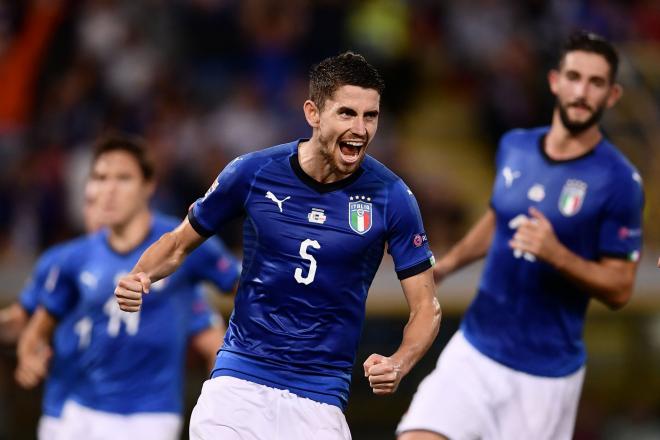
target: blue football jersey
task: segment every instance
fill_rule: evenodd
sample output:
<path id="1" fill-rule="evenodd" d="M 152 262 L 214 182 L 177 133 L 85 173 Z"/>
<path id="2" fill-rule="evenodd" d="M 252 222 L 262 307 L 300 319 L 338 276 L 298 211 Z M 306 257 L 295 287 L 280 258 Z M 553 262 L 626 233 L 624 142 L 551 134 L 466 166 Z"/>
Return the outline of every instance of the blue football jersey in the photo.
<path id="1" fill-rule="evenodd" d="M 58 272 L 52 268 L 58 266 L 57 262 L 67 245 L 67 243 L 62 243 L 51 247 L 44 251 L 35 264 L 32 274 L 21 292 L 19 296 L 19 302 L 22 307 L 29 315 L 33 314 L 40 302 L 41 297 L 44 291 L 44 287 L 48 285 L 53 286 Z"/>
<path id="2" fill-rule="evenodd" d="M 195 203 L 189 213 L 189 221 L 200 234 L 209 236 L 221 230 L 225 221 L 245 214 L 243 271 L 223 347 L 218 355 L 213 376 L 227 375 L 290 391 L 304 397 L 345 408 L 356 351 L 364 319 L 367 293 L 384 253 L 385 245 L 393 258 L 398 276 L 402 280 L 431 268 L 433 258 L 424 230 L 416 200 L 402 180 L 373 158 L 367 156 L 358 171 L 343 180 L 327 184 L 319 183 L 304 173 L 298 161 L 297 148 L 300 140 L 241 156 L 230 163 L 220 174 L 205 196 Z"/>
<path id="3" fill-rule="evenodd" d="M 53 356 L 50 361 L 48 377 L 45 381 L 42 404 L 42 413 L 52 417 L 59 417 L 66 399 L 78 376 L 78 355 L 85 336 L 81 331 L 85 324 L 79 320 L 84 319 L 73 310 L 58 325 L 52 340 Z M 77 240 L 54 246 L 45 251 L 37 262 L 31 278 L 22 292 L 19 300 L 22 306 L 29 314 L 33 313 L 44 297 L 53 291 L 60 271 L 60 267 L 70 246 L 74 246 Z"/>
<path id="4" fill-rule="evenodd" d="M 527 216 L 529 207 L 536 207 L 549 219 L 560 242 L 574 253 L 587 260 L 597 260 L 603 256 L 634 260 L 639 258 L 642 243 L 641 220 L 644 200 L 641 178 L 635 169 L 611 143 L 603 138 L 593 150 L 580 157 L 561 161 L 551 159 L 544 151 L 544 141 L 548 127 L 529 130 L 515 130 L 502 137 L 497 156 L 497 175 L 490 204 L 496 215 L 496 226 L 492 244 L 487 256 L 477 296 L 464 317 L 462 328 L 467 339 L 480 351 L 491 358 L 514 369 L 539 376 L 558 377 L 573 373 L 585 363 L 586 354 L 582 336 L 585 316 L 590 297 L 584 290 L 557 272 L 554 268 L 531 255 L 513 251 L 508 244 L 514 233 L 521 215 Z"/>
<path id="5" fill-rule="evenodd" d="M 238 263 L 217 243 L 213 241 L 204 244 L 172 275 L 153 284 L 149 294 L 145 296 L 142 311 L 130 314 L 120 310 L 113 293 L 118 279 L 132 270 L 142 253 L 163 234 L 178 226 L 176 220 L 155 214 L 148 236 L 140 245 L 125 254 L 113 250 L 108 243 L 107 230 L 88 236 L 68 251 L 52 294 L 45 296 L 44 304 L 48 311 L 56 317 L 65 317 L 74 310 L 78 310 L 88 322 L 85 351 L 80 355 L 80 375 L 69 397 L 87 407 L 102 411 L 120 414 L 131 414 L 141 412 L 165 412 L 180 413 L 182 409 L 183 361 L 190 328 L 194 325 L 193 304 L 196 299 L 193 289 L 201 280 L 208 280 L 224 290 L 231 290 L 239 273 Z"/>

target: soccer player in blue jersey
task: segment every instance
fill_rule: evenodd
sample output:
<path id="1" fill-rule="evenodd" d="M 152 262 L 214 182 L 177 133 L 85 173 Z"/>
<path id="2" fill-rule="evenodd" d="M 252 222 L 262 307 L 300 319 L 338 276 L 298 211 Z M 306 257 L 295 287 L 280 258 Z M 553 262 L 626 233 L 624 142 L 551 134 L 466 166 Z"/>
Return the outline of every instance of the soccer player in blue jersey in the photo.
<path id="1" fill-rule="evenodd" d="M 49 370 L 43 393 L 42 412 L 38 427 L 38 439 L 43 440 L 55 439 L 60 425 L 60 418 L 62 407 L 77 376 L 76 364 L 75 360 L 80 336 L 85 324 L 77 321 L 76 315 L 72 314 L 59 324 L 53 338 L 53 348 L 45 347 L 40 353 L 39 365 L 49 364 Z M 0 340 L 7 344 L 16 344 L 44 295 L 48 294 L 54 287 L 58 263 L 66 252 L 67 242 L 53 246 L 43 253 L 37 262 L 31 277 L 19 296 L 18 300 L 0 311 Z M 83 207 L 83 216 L 86 231 L 94 231 L 100 228 L 99 218 L 96 214 L 94 185 L 89 181 L 85 188 L 85 195 Z M 18 371 L 18 381 L 24 385 L 33 378 L 22 376 L 23 371 Z"/>
<path id="2" fill-rule="evenodd" d="M 641 222 L 644 199 L 640 176 L 632 165 L 601 133 L 598 123 L 603 112 L 615 104 L 623 92 L 615 80 L 619 57 L 610 43 L 593 33 L 579 32 L 570 36 L 564 45 L 557 68 L 549 73 L 549 86 L 557 101 L 550 127 L 511 131 L 502 137 L 496 159 L 497 171 L 489 210 L 457 244 L 433 267 L 438 281 L 471 262 L 487 257 L 477 296 L 466 313 L 461 326 L 439 358 L 436 369 L 421 383 L 409 410 L 398 427 L 399 440 L 476 439 L 514 439 L 556 440 L 571 439 L 585 370 L 585 349 L 582 335 L 586 310 L 591 297 L 616 310 L 624 306 L 631 297 L 641 246 Z"/>
<path id="3" fill-rule="evenodd" d="M 69 243 L 59 259 L 53 287 L 42 299 L 45 308 L 38 308 L 19 344 L 19 366 L 16 377 L 29 386 L 44 375 L 46 368 L 39 350 L 50 340 L 58 320 L 63 323 L 75 316 L 79 333 L 75 381 L 71 382 L 57 438 L 131 439 L 135 438 L 178 439 L 181 422 L 183 360 L 189 336 L 194 336 L 193 345 L 214 353 L 220 345 L 219 330 L 215 328 L 216 338 L 202 337 L 203 331 L 218 323 L 194 287 L 202 280 L 210 281 L 223 290 L 231 291 L 239 275 L 239 265 L 217 239 L 206 243 L 191 256 L 191 264 L 175 276 L 162 280 L 151 300 L 151 310 L 141 314 L 130 314 L 120 311 L 112 294 L 116 280 L 133 267 L 141 253 L 163 233 L 177 224 L 172 220 L 149 210 L 148 202 L 154 188 L 153 168 L 142 146 L 128 139 L 120 138 L 102 141 L 95 151 L 91 179 L 98 188 L 99 215 L 107 229 Z M 139 378 L 127 372 L 139 372 Z M 209 349 L 209 341 L 216 346 Z"/>
<path id="4" fill-rule="evenodd" d="M 433 260 L 415 198 L 401 179 L 365 153 L 377 130 L 382 81 L 378 73 L 362 56 L 349 52 L 319 62 L 310 72 L 310 95 L 302 107 L 313 136 L 240 156 L 229 164 L 220 174 L 204 197 L 196 202 L 180 226 L 164 236 L 142 256 L 131 273 L 121 279 L 115 292 L 121 308 L 129 311 L 148 310 L 154 282 L 175 272 L 193 248 L 221 229 L 228 220 L 244 214 L 244 261 L 234 311 L 211 379 L 205 383 L 191 419 L 190 437 L 194 439 L 350 439 L 350 433 L 342 411 L 347 405 L 352 368 L 364 318 L 366 296 L 387 245 L 411 311 L 400 347 L 390 357 L 372 353 L 362 365 L 375 395 L 395 393 L 399 383 L 430 346 L 438 331 L 441 311 L 435 297 L 432 270 Z"/>

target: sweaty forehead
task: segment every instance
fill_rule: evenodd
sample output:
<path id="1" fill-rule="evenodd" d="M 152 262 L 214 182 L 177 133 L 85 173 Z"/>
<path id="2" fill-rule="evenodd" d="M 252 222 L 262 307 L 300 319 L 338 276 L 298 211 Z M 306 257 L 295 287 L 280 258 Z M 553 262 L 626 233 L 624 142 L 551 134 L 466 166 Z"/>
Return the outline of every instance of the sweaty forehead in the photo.
<path id="1" fill-rule="evenodd" d="M 588 76 L 599 76 L 609 78 L 610 72 L 610 67 L 606 59 L 601 55 L 593 52 L 577 51 L 567 52 L 561 64 L 561 71 L 573 70 Z"/>

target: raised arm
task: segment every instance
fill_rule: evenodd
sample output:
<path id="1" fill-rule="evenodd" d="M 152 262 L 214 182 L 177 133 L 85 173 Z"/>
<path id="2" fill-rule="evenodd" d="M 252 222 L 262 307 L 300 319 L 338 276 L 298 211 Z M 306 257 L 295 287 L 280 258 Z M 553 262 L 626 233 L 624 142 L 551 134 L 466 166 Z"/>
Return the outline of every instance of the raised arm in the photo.
<path id="1" fill-rule="evenodd" d="M 32 316 L 29 321 L 27 326 L 21 336 L 18 343 L 17 350 L 18 364 L 15 373 L 15 377 L 20 386 L 26 388 L 32 388 L 39 384 L 46 376 L 48 369 L 48 363 L 52 353 L 50 345 L 51 338 L 57 324 L 57 319 L 40 306 Z"/>
<path id="2" fill-rule="evenodd" d="M 115 295 L 121 310 L 129 312 L 139 312 L 142 302 L 142 293 L 148 293 L 151 283 L 155 282 L 172 274 L 183 262 L 188 255 L 206 239 L 199 235 L 190 224 L 186 217 L 181 224 L 172 231 L 165 234 L 144 252 L 130 274 L 121 277 L 115 290 Z"/>
<path id="3" fill-rule="evenodd" d="M 401 281 L 402 288 L 410 309 L 409 319 L 403 333 L 402 343 L 394 354 L 388 357 L 377 354 L 370 355 L 363 365 L 365 374 L 368 378 L 374 394 L 381 395 L 391 394 L 395 392 L 402 378 L 407 374 L 426 352 L 436 337 L 439 329 L 441 317 L 441 311 L 439 303 L 435 296 L 435 286 L 433 281 L 432 270 L 430 269 Z"/>
<path id="4" fill-rule="evenodd" d="M 456 244 L 452 247 L 448 253 L 438 260 L 433 269 L 433 275 L 436 283 L 441 281 L 448 275 L 471 263 L 484 257 L 489 249 L 495 229 L 496 221 L 495 214 L 491 207 L 487 212 L 478 220 L 464 237 Z"/>

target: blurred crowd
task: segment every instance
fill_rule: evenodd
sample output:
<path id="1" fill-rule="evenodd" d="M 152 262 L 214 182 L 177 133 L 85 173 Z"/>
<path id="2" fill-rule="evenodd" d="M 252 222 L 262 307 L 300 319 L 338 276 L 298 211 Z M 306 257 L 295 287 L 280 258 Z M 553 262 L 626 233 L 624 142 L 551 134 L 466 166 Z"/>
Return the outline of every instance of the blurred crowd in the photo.
<path id="1" fill-rule="evenodd" d="M 160 189 L 155 201 L 156 208 L 180 216 L 229 160 L 242 153 L 309 135 L 301 110 L 306 94 L 307 69 L 324 57 L 349 49 L 363 53 L 384 74 L 386 82 L 380 131 L 370 152 L 404 177 L 416 191 L 434 244 L 442 247 L 459 237 L 475 214 L 484 210 L 490 185 L 492 156 L 499 136 L 509 128 L 548 123 L 553 102 L 545 84 L 545 73 L 556 57 L 558 42 L 573 28 L 587 28 L 611 38 L 618 44 L 660 44 L 660 3 L 650 0 L 517 1 L 509 0 L 376 0 L 354 1 L 330 0 L 39 0 L 0 1 L 0 261 L 21 256 L 30 258 L 47 246 L 80 231 L 81 182 L 86 174 L 90 146 L 100 134 L 119 129 L 146 138 L 158 161 Z M 638 134 L 640 121 L 623 125 L 645 149 L 652 148 L 649 134 Z M 642 86 L 656 91 L 649 108 L 657 112 L 660 85 L 641 79 Z"/>

